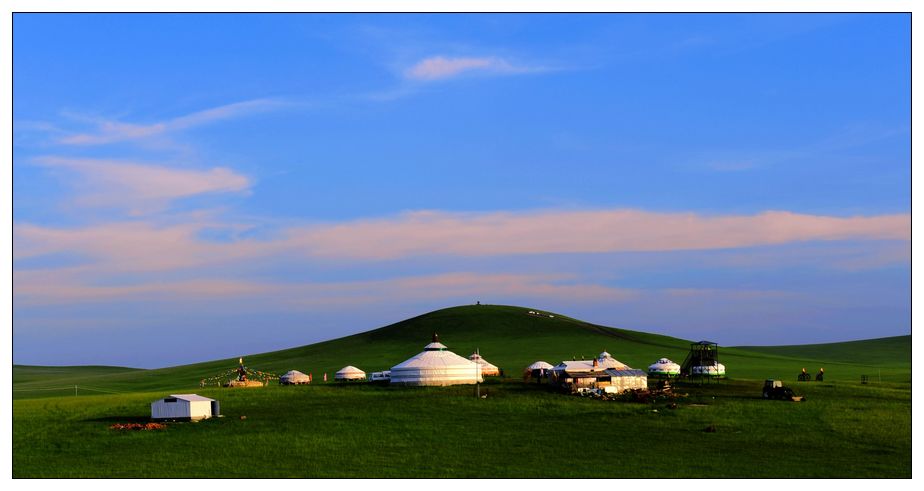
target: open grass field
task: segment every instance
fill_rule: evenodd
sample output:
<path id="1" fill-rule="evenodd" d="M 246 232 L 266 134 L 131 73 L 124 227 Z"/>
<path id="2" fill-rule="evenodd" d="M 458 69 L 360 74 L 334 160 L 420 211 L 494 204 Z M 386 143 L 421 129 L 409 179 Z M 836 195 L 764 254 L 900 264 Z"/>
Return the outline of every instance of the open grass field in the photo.
<path id="1" fill-rule="evenodd" d="M 13 477 L 756 477 L 911 477 L 911 413 L 910 336 L 852 343 L 765 348 L 720 348 L 720 358 L 728 368 L 729 380 L 716 384 L 679 386 L 677 392 L 689 394 L 671 408 L 665 403 L 646 404 L 595 400 L 559 394 L 521 381 L 520 369 L 539 358 L 553 363 L 573 357 L 591 357 L 605 349 L 621 361 L 642 369 L 663 355 L 682 362 L 690 341 L 593 325 L 558 315 L 554 319 L 528 316 L 521 307 L 473 306 L 441 310 L 373 331 L 305 347 L 244 357 L 249 367 L 280 373 L 293 368 L 319 376 L 351 363 L 367 371 L 387 369 L 420 351 L 435 330 L 452 351 L 466 356 L 479 347 L 483 357 L 507 370 L 507 378 L 481 385 L 488 398 L 474 398 L 474 387 L 400 388 L 362 384 L 234 389 L 198 388 L 198 380 L 234 367 L 237 358 L 156 370 L 89 367 L 14 367 Z M 176 423 L 161 431 L 123 432 L 108 429 L 112 423 L 148 421 L 150 402 L 168 393 L 194 392 L 221 400 L 223 417 L 196 423 Z M 765 401 L 759 397 L 763 378 L 780 378 L 808 400 L 803 403 Z M 823 365 L 827 374 L 825 382 L 797 383 L 794 378 L 803 366 L 813 372 Z M 85 386 L 117 393 L 54 392 L 56 386 Z M 870 375 L 871 384 L 858 383 L 862 374 Z"/>

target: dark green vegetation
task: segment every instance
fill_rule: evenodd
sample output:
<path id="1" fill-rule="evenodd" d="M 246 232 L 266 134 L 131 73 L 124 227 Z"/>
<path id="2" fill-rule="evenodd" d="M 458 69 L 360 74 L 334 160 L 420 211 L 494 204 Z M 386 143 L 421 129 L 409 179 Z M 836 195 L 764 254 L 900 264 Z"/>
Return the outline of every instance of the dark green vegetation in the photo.
<path id="1" fill-rule="evenodd" d="M 591 357 L 605 349 L 630 366 L 644 368 L 663 355 L 682 362 L 690 342 L 674 338 L 596 326 L 558 315 L 553 319 L 530 316 L 520 307 L 472 306 L 441 310 L 369 332 L 314 345 L 244 357 L 249 367 L 280 373 L 293 368 L 319 376 L 351 363 L 369 372 L 388 368 L 419 352 L 435 330 L 452 351 L 466 356 L 479 347 L 484 358 L 506 370 L 508 379 L 481 385 L 485 399 L 474 398 L 474 387 L 398 388 L 362 384 L 242 389 L 198 388 L 198 380 L 235 366 L 237 358 L 156 370 L 105 369 L 84 366 L 53 374 L 41 367 L 14 367 L 13 473 L 15 477 L 138 476 L 161 477 L 466 477 L 911 477 L 911 416 L 910 337 L 807 347 L 720 348 L 720 358 L 728 367 L 730 381 L 677 388 L 688 395 L 673 410 L 664 403 L 647 404 L 599 401 L 558 394 L 521 381 L 521 368 L 540 358 L 553 364 L 572 357 Z M 221 400 L 225 418 L 171 425 L 164 431 L 122 433 L 107 428 L 114 422 L 148 421 L 150 402 L 168 393 L 194 392 Z M 780 378 L 808 400 L 804 404 L 760 400 L 763 378 Z M 54 397 L 33 389 L 74 383 L 122 393 L 113 395 Z M 826 382 L 796 383 L 796 375 L 803 366 L 812 372 L 824 366 Z M 868 374 L 873 383 L 860 386 L 859 375 Z"/>

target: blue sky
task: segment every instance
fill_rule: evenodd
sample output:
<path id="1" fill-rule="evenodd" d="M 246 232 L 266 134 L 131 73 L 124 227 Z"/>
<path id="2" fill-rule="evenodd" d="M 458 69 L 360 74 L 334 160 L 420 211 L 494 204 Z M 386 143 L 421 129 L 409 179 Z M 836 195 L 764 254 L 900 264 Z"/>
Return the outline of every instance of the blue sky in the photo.
<path id="1" fill-rule="evenodd" d="M 16 14 L 14 18 L 14 362 L 33 364 L 114 364 L 155 367 L 290 347 L 375 328 L 437 308 L 480 301 L 543 308 L 608 325 L 736 345 L 822 342 L 910 334 L 910 15 L 665 15 L 89 15 Z"/>

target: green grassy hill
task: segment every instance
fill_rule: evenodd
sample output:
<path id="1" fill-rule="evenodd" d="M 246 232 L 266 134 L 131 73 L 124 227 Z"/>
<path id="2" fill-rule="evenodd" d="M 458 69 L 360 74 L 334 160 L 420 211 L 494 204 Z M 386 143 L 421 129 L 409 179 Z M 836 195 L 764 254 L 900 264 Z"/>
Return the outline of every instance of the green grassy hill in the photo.
<path id="1" fill-rule="evenodd" d="M 910 368 L 912 351 L 911 335 L 835 343 L 780 346 L 742 346 L 738 348 L 761 353 L 796 358 L 811 359 L 824 362 L 839 363 L 853 363 L 871 366 L 904 366 Z"/>
<path id="2" fill-rule="evenodd" d="M 810 346 L 720 348 L 720 359 L 728 368 L 729 379 L 718 384 L 675 383 L 676 404 L 602 401 L 559 393 L 542 384 L 518 382 L 522 368 L 540 358 L 553 364 L 565 359 L 595 356 L 604 349 L 631 366 L 642 368 L 663 356 L 682 362 L 691 344 L 686 340 L 594 325 L 564 316 L 529 316 L 527 307 L 465 306 L 436 311 L 368 332 L 316 344 L 244 357 L 248 367 L 280 373 L 292 369 L 313 373 L 317 382 L 307 386 L 278 386 L 250 389 L 199 388 L 199 380 L 235 367 L 238 357 L 149 371 L 114 367 L 14 367 L 13 436 L 13 477 L 482 477 L 586 477 L 620 478 L 630 477 L 911 478 L 911 394 L 910 337 Z M 472 386 L 404 388 L 366 384 L 320 384 L 321 376 L 350 363 L 368 371 L 387 369 L 420 351 L 435 331 L 452 351 L 467 357 L 477 347 L 486 359 L 507 370 L 508 379 L 484 383 L 477 398 Z M 109 429 L 114 422 L 148 422 L 151 401 L 172 392 L 193 392 L 220 400 L 223 416 L 198 423 L 171 423 L 166 430 L 126 432 Z M 808 401 L 802 403 L 763 400 L 760 395 L 763 377 L 782 378 Z M 795 383 L 795 376 L 802 367 L 825 366 L 825 383 Z M 859 374 L 877 375 L 882 370 L 882 383 L 859 384 Z"/>
<path id="3" fill-rule="evenodd" d="M 315 344 L 261 354 L 244 354 L 247 367 L 279 374 L 292 369 L 313 374 L 318 381 L 324 372 L 330 376 L 345 365 L 354 365 L 368 372 L 386 370 L 421 351 L 436 331 L 449 349 L 466 357 L 478 349 L 484 358 L 503 369 L 508 377 L 519 378 L 523 368 L 538 359 L 554 364 L 567 359 L 590 359 L 605 350 L 624 363 L 642 370 L 662 356 L 681 363 L 689 350 L 690 341 L 671 337 L 596 325 L 554 313 L 554 317 L 530 315 L 529 308 L 511 306 L 480 305 L 453 307 L 435 311 L 374 330 Z M 881 375 L 885 381 L 910 382 L 910 336 L 877 340 L 805 346 L 720 348 L 720 359 L 726 365 L 729 378 L 748 379 L 779 378 L 792 381 L 803 366 L 813 372 L 823 365 L 830 380 L 858 380 L 861 374 Z M 14 393 L 17 398 L 68 394 L 74 384 L 112 391 L 186 390 L 198 387 L 199 381 L 235 367 L 238 359 L 233 358 L 152 370 L 99 367 L 14 367 Z M 43 389 L 57 386 L 71 387 L 60 392 Z"/>

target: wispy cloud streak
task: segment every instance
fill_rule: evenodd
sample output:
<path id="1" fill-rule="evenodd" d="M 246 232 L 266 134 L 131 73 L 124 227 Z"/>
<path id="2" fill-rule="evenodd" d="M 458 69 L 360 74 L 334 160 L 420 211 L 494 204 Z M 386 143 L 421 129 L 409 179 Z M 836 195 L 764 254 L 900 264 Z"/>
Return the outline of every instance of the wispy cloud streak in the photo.
<path id="1" fill-rule="evenodd" d="M 80 133 L 64 136 L 58 139 L 58 143 L 66 145 L 100 145 L 130 140 L 142 139 L 187 129 L 223 120 L 272 109 L 279 107 L 284 103 L 271 99 L 256 99 L 252 100 L 234 103 L 204 110 L 164 121 L 147 124 L 135 124 L 111 120 L 100 120 L 96 122 L 97 127 L 95 132 Z"/>
<path id="2" fill-rule="evenodd" d="M 72 181 L 81 191 L 74 204 L 89 206 L 109 206 L 116 205 L 136 210 L 161 208 L 171 200 L 209 193 L 237 193 L 246 191 L 253 185 L 249 178 L 224 167 L 216 167 L 206 170 L 184 169 L 126 161 L 47 156 L 34 159 L 34 163 L 46 167 L 68 171 L 76 176 L 76 181 Z"/>
<path id="3" fill-rule="evenodd" d="M 442 80 L 457 77 L 467 73 L 475 72 L 506 75 L 540 71 L 540 68 L 514 64 L 507 60 L 499 57 L 461 57 L 451 58 L 440 56 L 435 56 L 421 60 L 404 71 L 404 76 L 409 79 L 421 81 L 431 81 Z"/>
<path id="4" fill-rule="evenodd" d="M 473 256 L 516 254 L 577 253 L 726 249 L 809 241 L 830 241 L 856 239 L 891 240 L 910 240 L 910 216 L 906 214 L 842 217 L 800 214 L 782 211 L 770 211 L 754 215 L 709 216 L 693 213 L 659 213 L 626 209 L 596 211 L 468 214 L 439 212 L 413 212 L 392 219 L 364 220 L 292 231 L 292 240 L 302 245 L 310 255 L 379 260 L 420 255 L 450 255 Z"/>

